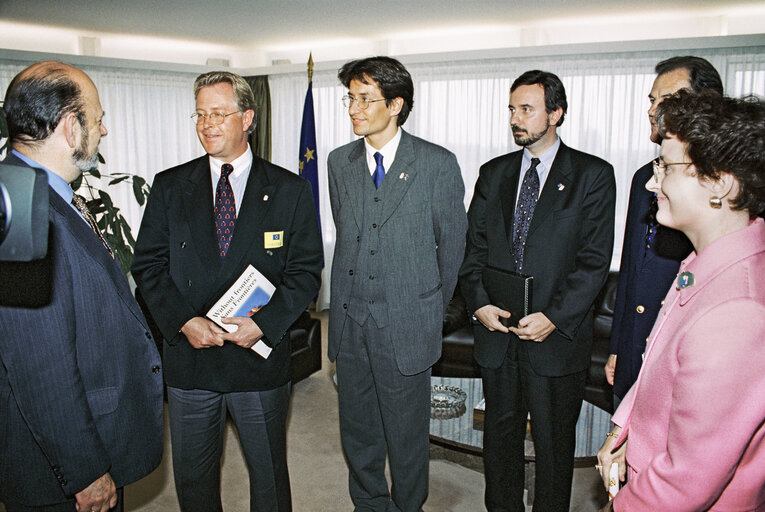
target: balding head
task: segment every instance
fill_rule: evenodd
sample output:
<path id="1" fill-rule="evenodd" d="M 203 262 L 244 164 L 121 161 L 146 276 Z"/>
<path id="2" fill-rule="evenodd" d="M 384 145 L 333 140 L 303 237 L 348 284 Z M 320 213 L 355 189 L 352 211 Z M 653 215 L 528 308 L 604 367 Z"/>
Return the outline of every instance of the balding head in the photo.
<path id="1" fill-rule="evenodd" d="M 46 140 L 53 132 L 63 117 L 69 113 L 75 114 L 79 122 L 85 127 L 85 121 L 83 89 L 91 87 L 95 89 L 89 78 L 81 71 L 71 66 L 59 62 L 45 61 L 33 65 L 20 72 L 11 82 L 6 92 L 3 108 L 8 124 L 11 143 L 21 143 L 25 145 L 36 145 Z"/>
<path id="2" fill-rule="evenodd" d="M 7 121 L 11 143 L 14 150 L 18 151 L 62 176 L 66 181 L 71 182 L 84 170 L 97 166 L 98 143 L 108 133 L 102 122 L 103 112 L 95 85 L 83 71 L 63 63 L 52 61 L 44 61 L 33 65 L 20 72 L 12 81 L 7 90 L 3 108 Z"/>

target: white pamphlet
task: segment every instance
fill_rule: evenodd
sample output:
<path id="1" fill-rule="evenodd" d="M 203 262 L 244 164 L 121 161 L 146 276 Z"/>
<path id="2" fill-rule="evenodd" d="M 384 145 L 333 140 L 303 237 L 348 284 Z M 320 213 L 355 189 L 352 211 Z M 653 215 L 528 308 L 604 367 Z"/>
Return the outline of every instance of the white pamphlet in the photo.
<path id="1" fill-rule="evenodd" d="M 619 480 L 619 474 L 618 463 L 613 462 L 610 468 L 609 477 L 609 486 L 608 490 L 609 498 L 612 499 L 615 497 L 619 490 L 620 485 Z"/>
<path id="2" fill-rule="evenodd" d="M 275 290 L 274 285 L 256 269 L 252 265 L 248 265 L 244 272 L 207 313 L 207 317 L 228 332 L 232 333 L 238 329 L 238 325 L 222 323 L 222 319 L 228 317 L 251 317 L 262 307 L 268 303 Z M 250 348 L 264 358 L 268 358 L 272 349 L 261 340 Z"/>

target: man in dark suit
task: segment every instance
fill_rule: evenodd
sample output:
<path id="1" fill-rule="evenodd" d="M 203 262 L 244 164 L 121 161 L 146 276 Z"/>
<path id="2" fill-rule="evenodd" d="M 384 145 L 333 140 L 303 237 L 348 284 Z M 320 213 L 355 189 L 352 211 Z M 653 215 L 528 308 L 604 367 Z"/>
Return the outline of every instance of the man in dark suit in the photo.
<path id="1" fill-rule="evenodd" d="M 612 166 L 599 158 L 566 147 L 556 135 L 567 108 L 565 91 L 558 77 L 545 71 L 528 71 L 515 80 L 510 91 L 510 123 L 515 142 L 525 149 L 495 158 L 482 166 L 468 213 L 469 227 L 465 259 L 460 270 L 460 288 L 475 319 L 475 357 L 481 368 L 486 403 L 484 457 L 486 484 L 485 504 L 489 511 L 523 511 L 524 443 L 527 416 L 529 412 L 536 456 L 535 511 L 568 511 L 570 498 L 576 425 L 583 396 L 586 370 L 590 363 L 594 301 L 607 276 L 613 247 L 615 184 Z M 519 319 L 510 319 L 510 313 L 493 304 L 482 283 L 482 271 L 489 266 L 534 277 L 531 313 Z M 506 327 L 501 320 L 518 321 L 518 327 Z"/>
<path id="2" fill-rule="evenodd" d="M 93 511 L 122 510 L 121 488 L 151 472 L 162 460 L 162 375 L 159 356 L 144 318 L 108 245 L 87 221 L 92 217 L 82 202 L 75 208 L 70 184 L 85 170 L 97 165 L 98 141 L 108 133 L 102 121 L 104 115 L 95 86 L 84 72 L 59 62 L 43 62 L 30 66 L 14 78 L 6 93 L 3 109 L 7 120 L 12 150 L 3 163 L 44 170 L 49 184 L 49 225 L 48 254 L 44 259 L 28 263 L 0 263 L 0 417 L 3 421 L 0 430 L 0 498 L 8 511 Z"/>
<path id="3" fill-rule="evenodd" d="M 182 511 L 222 511 L 220 495 L 220 462 L 226 413 L 230 412 L 237 427 L 250 475 L 250 507 L 252 511 L 291 511 L 291 500 L 286 454 L 286 422 L 290 390 L 290 342 L 284 333 L 306 308 L 318 291 L 323 257 L 319 230 L 309 182 L 252 154 L 247 140 L 256 107 L 252 91 L 242 77 L 228 72 L 212 72 L 199 76 L 194 84 L 196 132 L 207 155 L 157 174 L 136 243 L 133 271 L 139 289 L 164 336 L 163 355 L 165 364 L 176 489 Z M 210 308 L 240 276 L 250 264 L 276 287 L 269 302 L 251 316 L 223 319 L 238 328 L 231 334 L 205 317 Z M 273 350 L 267 359 L 250 349 L 260 340 Z"/>
<path id="4" fill-rule="evenodd" d="M 464 186 L 456 157 L 445 149 L 400 130 L 412 107 L 413 83 L 402 63 L 387 57 L 376 57 L 346 63 L 337 74 L 349 93 L 344 99 L 356 134 L 364 138 L 333 150 L 328 159 L 330 198 L 337 234 L 332 271 L 331 311 L 329 329 L 329 358 L 336 361 L 341 437 L 350 470 L 349 487 L 357 511 L 420 511 L 428 493 L 430 368 L 440 358 L 443 315 L 455 287 L 464 244 L 466 218 L 463 204 Z M 390 490 L 384 473 L 387 449 L 393 483 Z"/>
<path id="5" fill-rule="evenodd" d="M 679 231 L 658 225 L 655 218 L 656 209 L 655 194 L 645 188 L 646 181 L 653 178 L 653 161 L 646 164 L 635 173 L 631 185 L 612 329 L 609 358 L 605 370 L 608 382 L 614 386 L 614 409 L 636 380 L 641 367 L 647 339 L 661 307 L 661 303 L 677 274 L 680 261 L 690 253 L 692 247 L 686 236 Z M 662 138 L 657 127 L 655 116 L 658 105 L 665 99 L 681 89 L 690 89 L 694 91 L 713 90 L 723 95 L 722 81 L 714 67 L 706 59 L 690 56 L 678 56 L 659 62 L 655 68 L 657 75 L 649 96 L 650 104 L 648 115 L 651 126 L 650 141 L 661 145 Z"/>

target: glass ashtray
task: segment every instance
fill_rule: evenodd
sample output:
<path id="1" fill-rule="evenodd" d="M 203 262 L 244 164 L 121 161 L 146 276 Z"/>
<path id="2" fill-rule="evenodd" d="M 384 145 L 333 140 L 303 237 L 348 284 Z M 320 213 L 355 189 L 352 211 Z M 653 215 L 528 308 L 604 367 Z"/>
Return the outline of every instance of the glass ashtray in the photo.
<path id="1" fill-rule="evenodd" d="M 465 413 L 466 410 L 465 403 L 467 395 L 464 391 L 457 387 L 449 386 L 440 384 L 432 385 L 431 394 L 431 418 L 438 419 L 449 419 L 458 417 Z"/>

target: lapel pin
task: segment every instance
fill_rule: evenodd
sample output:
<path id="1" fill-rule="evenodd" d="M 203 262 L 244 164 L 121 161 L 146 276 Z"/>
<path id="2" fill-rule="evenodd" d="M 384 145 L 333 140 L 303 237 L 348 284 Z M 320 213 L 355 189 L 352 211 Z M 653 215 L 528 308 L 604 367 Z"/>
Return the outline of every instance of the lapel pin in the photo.
<path id="1" fill-rule="evenodd" d="M 565 185 L 562 183 L 558 183 L 557 186 L 558 191 L 563 191 L 565 189 Z"/>
<path id="2" fill-rule="evenodd" d="M 399 177 L 399 179 L 404 179 L 402 180 L 407 181 L 408 177 L 408 174 L 404 172 L 402 172 Z"/>
<path id="3" fill-rule="evenodd" d="M 679 273 L 677 280 L 677 289 L 680 290 L 694 285 L 694 275 L 690 272 L 686 272 Z"/>
<path id="4" fill-rule="evenodd" d="M 267 194 L 263 196 L 263 201 L 268 201 L 269 197 Z"/>

